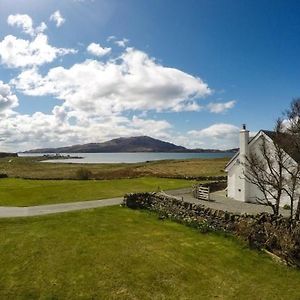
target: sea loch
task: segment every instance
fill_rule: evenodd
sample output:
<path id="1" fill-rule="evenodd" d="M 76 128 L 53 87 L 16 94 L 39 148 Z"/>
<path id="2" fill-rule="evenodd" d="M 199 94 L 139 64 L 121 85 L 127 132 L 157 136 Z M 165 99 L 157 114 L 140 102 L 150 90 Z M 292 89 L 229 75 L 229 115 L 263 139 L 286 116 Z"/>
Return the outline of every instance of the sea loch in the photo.
<path id="1" fill-rule="evenodd" d="M 61 153 L 62 155 L 79 156 L 84 158 L 78 159 L 63 159 L 45 160 L 45 162 L 56 163 L 87 163 L 91 164 L 96 163 L 136 163 L 141 162 L 162 160 L 166 160 L 177 159 L 175 160 L 198 158 L 208 159 L 228 157 L 231 157 L 235 154 L 231 152 L 211 153 L 170 153 L 162 152 L 164 153 L 152 152 L 136 152 L 134 153 L 65 153 Z M 48 153 L 19 153 L 18 155 L 22 157 L 27 156 L 43 156 Z M 51 153 L 48 155 L 54 155 Z"/>

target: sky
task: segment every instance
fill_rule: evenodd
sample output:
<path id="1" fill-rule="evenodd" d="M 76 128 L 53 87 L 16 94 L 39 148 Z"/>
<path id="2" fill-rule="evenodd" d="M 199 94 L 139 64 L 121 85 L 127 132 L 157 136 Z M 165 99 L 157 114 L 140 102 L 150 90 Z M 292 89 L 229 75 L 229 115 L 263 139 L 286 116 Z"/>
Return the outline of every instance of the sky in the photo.
<path id="1" fill-rule="evenodd" d="M 244 122 L 253 134 L 261 129 L 272 129 L 276 120 L 289 105 L 293 98 L 300 97 L 300 1 L 210 0 L 42 0 L 0 0 L 0 151 L 21 151 L 37 148 L 65 146 L 84 143 L 100 142 L 119 137 L 146 135 L 191 148 L 211 148 L 226 149 L 238 147 L 238 130 Z"/>

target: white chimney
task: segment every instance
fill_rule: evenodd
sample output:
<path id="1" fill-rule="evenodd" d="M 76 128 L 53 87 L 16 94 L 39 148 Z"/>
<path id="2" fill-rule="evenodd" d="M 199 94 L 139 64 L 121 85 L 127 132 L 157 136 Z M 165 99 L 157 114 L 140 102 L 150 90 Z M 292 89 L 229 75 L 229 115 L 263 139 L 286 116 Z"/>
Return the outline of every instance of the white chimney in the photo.
<path id="1" fill-rule="evenodd" d="M 241 201 L 246 202 L 248 201 L 249 189 L 249 182 L 245 179 L 246 167 L 246 161 L 247 163 L 246 157 L 249 153 L 249 132 L 246 128 L 246 124 L 242 124 L 242 128 L 240 131 L 240 151 L 239 155 L 240 165 L 240 180 L 241 182 L 239 191 L 240 199 Z"/>
<path id="2" fill-rule="evenodd" d="M 249 136 L 249 132 L 246 128 L 246 125 L 244 124 L 243 123 L 242 128 L 240 131 L 240 162 L 246 163 L 245 156 L 249 155 L 248 154 L 248 150 Z"/>

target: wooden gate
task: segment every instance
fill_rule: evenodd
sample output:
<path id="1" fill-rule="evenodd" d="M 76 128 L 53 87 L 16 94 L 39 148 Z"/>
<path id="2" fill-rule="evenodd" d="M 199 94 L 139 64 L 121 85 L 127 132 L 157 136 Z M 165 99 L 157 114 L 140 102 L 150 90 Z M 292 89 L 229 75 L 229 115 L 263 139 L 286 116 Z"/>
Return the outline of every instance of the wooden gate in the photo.
<path id="1" fill-rule="evenodd" d="M 198 186 L 197 189 L 197 194 L 196 192 L 197 198 L 197 199 L 202 200 L 210 201 L 210 188 L 208 187 L 202 186 Z"/>

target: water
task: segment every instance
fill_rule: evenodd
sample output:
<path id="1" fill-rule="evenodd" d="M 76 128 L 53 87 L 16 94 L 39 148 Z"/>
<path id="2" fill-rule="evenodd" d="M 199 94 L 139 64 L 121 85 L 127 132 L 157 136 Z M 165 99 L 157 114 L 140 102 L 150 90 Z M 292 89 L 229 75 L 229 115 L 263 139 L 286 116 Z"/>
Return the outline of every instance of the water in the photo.
<path id="1" fill-rule="evenodd" d="M 208 159 L 228 157 L 233 157 L 234 153 L 227 152 L 223 153 L 155 153 L 137 152 L 135 153 L 59 153 L 62 155 L 66 155 L 84 157 L 81 159 L 61 159 L 45 160 L 45 162 L 56 163 L 114 163 L 136 163 L 149 161 L 166 160 L 172 159 L 179 160 L 183 159 L 202 158 Z M 35 156 L 42 156 L 48 153 L 19 153 L 19 156 Z M 54 155 L 53 153 L 49 153 L 49 155 Z"/>

